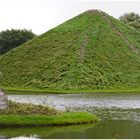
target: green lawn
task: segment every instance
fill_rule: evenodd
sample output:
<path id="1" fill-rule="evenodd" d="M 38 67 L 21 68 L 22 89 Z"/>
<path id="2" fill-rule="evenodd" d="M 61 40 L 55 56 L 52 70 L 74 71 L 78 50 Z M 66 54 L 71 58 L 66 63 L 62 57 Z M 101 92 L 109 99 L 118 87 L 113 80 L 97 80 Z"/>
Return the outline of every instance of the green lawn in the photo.
<path id="1" fill-rule="evenodd" d="M 65 113 L 57 115 L 48 116 L 44 115 L 0 115 L 0 127 L 5 126 L 61 126 L 72 125 L 83 124 L 99 122 L 97 121 L 99 120 L 95 115 L 83 112 L 73 112 L 71 113 Z"/>
<path id="2" fill-rule="evenodd" d="M 79 124 L 94 123 L 98 121 L 99 120 L 95 115 L 84 112 L 62 112 L 55 109 L 51 108 L 47 106 L 36 105 L 23 103 L 18 103 L 10 101 L 8 107 L 8 108 L 0 110 L 0 127 L 7 126 L 49 126 L 74 125 Z"/>
<path id="3" fill-rule="evenodd" d="M 112 93 L 110 92 L 115 93 L 123 92 L 126 93 L 131 92 L 140 93 L 140 88 L 130 88 L 124 89 L 126 88 L 118 89 L 98 89 L 94 90 L 96 89 L 82 90 L 59 90 L 53 89 L 55 90 L 41 89 L 27 89 L 11 88 L 4 88 L 4 92 L 6 92 L 8 94 L 47 94 L 51 93 L 58 94 L 67 94 L 82 93 L 103 93 L 101 92 L 105 93 L 109 93 L 107 92 Z"/>

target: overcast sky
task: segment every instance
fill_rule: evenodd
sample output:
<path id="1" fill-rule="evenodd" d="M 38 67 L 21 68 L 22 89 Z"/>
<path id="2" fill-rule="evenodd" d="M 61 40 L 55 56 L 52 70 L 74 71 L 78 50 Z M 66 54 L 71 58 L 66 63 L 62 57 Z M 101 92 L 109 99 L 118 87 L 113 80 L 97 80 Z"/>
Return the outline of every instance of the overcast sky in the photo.
<path id="1" fill-rule="evenodd" d="M 0 0 L 0 31 L 13 28 L 20 29 L 26 28 L 27 29 L 32 29 L 33 32 L 37 34 L 41 34 L 52 28 L 69 19 L 87 10 L 92 9 L 98 9 L 102 10 L 116 18 L 117 18 L 121 15 L 126 12 L 132 12 L 132 11 L 140 14 L 140 0 L 62 0 L 11 0 Z"/>

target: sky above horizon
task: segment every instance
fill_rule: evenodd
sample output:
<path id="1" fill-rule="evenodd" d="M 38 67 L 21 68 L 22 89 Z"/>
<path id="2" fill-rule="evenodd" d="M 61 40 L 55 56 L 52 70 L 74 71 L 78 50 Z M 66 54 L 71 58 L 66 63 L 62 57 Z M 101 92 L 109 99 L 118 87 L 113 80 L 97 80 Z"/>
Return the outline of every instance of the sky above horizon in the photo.
<path id="1" fill-rule="evenodd" d="M 134 12 L 140 14 L 140 0 L 0 0 L 0 31 L 13 28 L 16 29 L 30 29 L 36 34 L 41 34 L 60 24 L 73 17 L 87 10 L 92 9 L 99 9 L 116 18 L 125 13 L 132 12 Z"/>

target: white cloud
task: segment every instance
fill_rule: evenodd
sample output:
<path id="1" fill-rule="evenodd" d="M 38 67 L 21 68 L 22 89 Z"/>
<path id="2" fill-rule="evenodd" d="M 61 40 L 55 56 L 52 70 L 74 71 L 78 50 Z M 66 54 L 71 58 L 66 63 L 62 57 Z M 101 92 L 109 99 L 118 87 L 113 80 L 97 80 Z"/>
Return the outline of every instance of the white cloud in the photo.
<path id="1" fill-rule="evenodd" d="M 3 30 L 14 28 L 23 28 L 32 29 L 32 31 L 38 34 L 39 34 L 43 33 L 52 28 L 69 19 L 89 9 L 100 9 L 117 18 L 124 13 L 133 11 L 140 14 L 140 7 L 139 9 L 140 2 L 139 0 L 133 1 L 135 0 L 126 0 L 121 1 L 113 0 L 68 0 L 62 1 L 58 0 L 0 0 L 0 31 Z"/>

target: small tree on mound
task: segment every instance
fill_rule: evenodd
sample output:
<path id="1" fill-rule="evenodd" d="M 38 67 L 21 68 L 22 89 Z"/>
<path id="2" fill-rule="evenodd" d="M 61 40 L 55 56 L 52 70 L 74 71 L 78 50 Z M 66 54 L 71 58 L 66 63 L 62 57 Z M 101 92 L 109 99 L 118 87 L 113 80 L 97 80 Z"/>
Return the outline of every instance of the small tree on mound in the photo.
<path id="1" fill-rule="evenodd" d="M 126 13 L 119 18 L 121 21 L 131 26 L 132 26 L 140 31 L 140 15 L 133 12 L 129 13 Z"/>
<path id="2" fill-rule="evenodd" d="M 23 30 L 17 29 L 10 29 L 12 30 L 8 30 L 0 32 L 0 55 L 5 53 L 18 46 L 33 38 L 34 36 L 35 38 L 35 34 L 30 30 L 22 29 Z"/>

